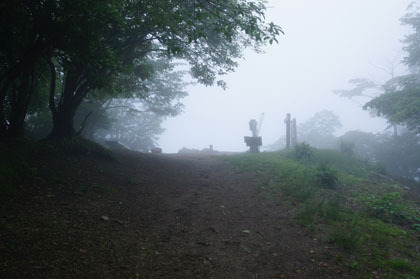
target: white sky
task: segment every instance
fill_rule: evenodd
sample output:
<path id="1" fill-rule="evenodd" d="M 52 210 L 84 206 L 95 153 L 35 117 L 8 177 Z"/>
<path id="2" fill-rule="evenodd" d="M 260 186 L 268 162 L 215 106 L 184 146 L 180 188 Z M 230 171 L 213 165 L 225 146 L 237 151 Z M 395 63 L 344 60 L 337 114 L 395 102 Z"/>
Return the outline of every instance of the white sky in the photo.
<path id="1" fill-rule="evenodd" d="M 258 120 L 259 115 L 264 111 L 265 115 L 260 134 L 264 145 L 269 145 L 285 133 L 284 117 L 289 112 L 300 122 L 304 122 L 315 113 L 324 109 L 332 110 L 339 116 L 343 126 L 340 134 L 350 130 L 383 131 L 386 126 L 385 121 L 372 117 L 358 105 L 347 99 L 341 98 L 333 94 L 332 90 L 349 88 L 348 79 L 363 77 L 379 82 L 387 80 L 390 76 L 373 65 L 386 67 L 389 60 L 403 57 L 401 41 L 404 37 L 406 29 L 399 22 L 411 0 L 270 0 L 268 6 L 267 19 L 276 23 L 283 28 L 285 35 L 279 38 L 279 44 L 263 48 L 266 52 L 260 55 L 247 50 L 237 70 L 223 79 L 229 84 L 225 91 L 217 87 L 192 86 L 188 88 L 190 96 L 184 99 L 185 112 L 177 117 L 168 119 L 163 126 L 167 131 L 160 137 L 159 144 L 165 152 L 176 152 L 183 147 L 201 149 L 213 144 L 215 150 L 226 151 L 247 151 L 243 138 L 250 135 L 248 121 L 253 118 Z M 399 67 L 400 73 L 405 68 Z"/>

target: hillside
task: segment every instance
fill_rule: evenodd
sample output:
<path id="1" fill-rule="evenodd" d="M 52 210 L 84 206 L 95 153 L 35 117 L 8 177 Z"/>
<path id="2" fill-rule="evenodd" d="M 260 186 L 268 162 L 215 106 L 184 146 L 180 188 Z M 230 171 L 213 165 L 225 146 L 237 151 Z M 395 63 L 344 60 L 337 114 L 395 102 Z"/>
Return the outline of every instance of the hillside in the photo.
<path id="1" fill-rule="evenodd" d="M 379 168 L 335 152 L 314 150 L 303 147 L 295 152 L 211 156 L 207 155 L 155 155 L 130 152 L 110 153 L 90 143 L 63 143 L 55 145 L 24 142 L 12 145 L 0 145 L 0 194 L 0 278 L 420 278 L 420 216 L 419 212 L 420 188 L 418 184 L 389 176 Z"/>

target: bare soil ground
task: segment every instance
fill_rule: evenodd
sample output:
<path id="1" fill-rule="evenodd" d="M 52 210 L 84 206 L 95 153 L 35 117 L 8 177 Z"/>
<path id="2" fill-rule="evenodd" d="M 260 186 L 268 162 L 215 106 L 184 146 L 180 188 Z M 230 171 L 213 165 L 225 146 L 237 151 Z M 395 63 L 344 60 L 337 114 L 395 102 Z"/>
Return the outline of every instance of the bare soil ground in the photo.
<path id="1" fill-rule="evenodd" d="M 117 155 L 116 161 L 81 158 L 38 160 L 37 172 L 41 178 L 30 180 L 21 185 L 17 195 L 0 198 L 0 278 L 255 278 L 351 278 L 349 271 L 329 260 L 336 251 L 319 240 L 316 234 L 300 226 L 294 221 L 295 211 L 290 205 L 283 204 L 280 199 L 263 196 L 257 191 L 261 178 L 254 175 L 240 172 L 217 156 L 195 155 L 152 155 L 125 152 Z"/>

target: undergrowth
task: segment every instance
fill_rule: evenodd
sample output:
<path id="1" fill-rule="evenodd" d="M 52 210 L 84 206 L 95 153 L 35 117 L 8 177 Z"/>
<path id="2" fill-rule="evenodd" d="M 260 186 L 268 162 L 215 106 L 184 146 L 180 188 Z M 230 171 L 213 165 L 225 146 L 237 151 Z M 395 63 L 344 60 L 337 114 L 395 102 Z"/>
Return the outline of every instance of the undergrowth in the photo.
<path id="1" fill-rule="evenodd" d="M 17 190 L 15 186 L 21 183 L 27 177 L 31 176 L 36 175 L 37 169 L 30 165 L 30 162 L 28 161 L 30 154 L 30 150 L 34 147 L 30 142 L 22 141 L 16 141 L 13 145 L 6 143 L 0 143 L 0 194 L 7 196 L 14 196 Z"/>
<path id="2" fill-rule="evenodd" d="M 14 139 L 7 142 L 0 142 L 0 195 L 7 196 L 15 196 L 19 186 L 25 183 L 25 181 L 32 183 L 43 175 L 35 162 L 37 161 L 37 158 L 45 157 L 54 158 L 60 161 L 71 158 L 84 157 L 94 157 L 107 160 L 114 160 L 112 153 L 107 149 L 95 143 L 82 138 L 76 138 L 71 140 L 51 141 L 36 142 L 22 139 Z M 64 175 L 59 170 L 55 170 L 46 174 L 52 180 L 56 180 L 57 184 L 62 183 Z"/>
<path id="3" fill-rule="evenodd" d="M 244 154 L 225 158 L 241 170 L 255 174 L 260 182 L 259 192 L 272 198 L 290 201 L 290 206 L 296 206 L 298 210 L 295 216 L 298 223 L 310 230 L 324 233 L 324 241 L 342 251 L 336 260 L 345 265 L 356 274 L 357 278 L 372 278 L 373 273 L 382 278 L 420 278 L 420 213 L 418 205 L 408 199 L 403 185 L 399 185 L 395 180 L 387 177 L 383 168 L 355 158 L 349 154 L 332 150 L 318 150 L 305 144 L 300 144 L 293 150 L 256 154 Z M 420 187 L 412 183 L 411 187 Z M 319 230 L 321 224 L 325 229 Z"/>

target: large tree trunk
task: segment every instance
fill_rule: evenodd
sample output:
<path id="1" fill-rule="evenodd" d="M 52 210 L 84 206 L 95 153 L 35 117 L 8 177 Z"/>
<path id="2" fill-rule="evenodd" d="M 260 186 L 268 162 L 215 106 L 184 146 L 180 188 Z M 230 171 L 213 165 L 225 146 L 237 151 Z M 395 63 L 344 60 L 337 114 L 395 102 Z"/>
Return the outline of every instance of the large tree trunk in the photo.
<path id="1" fill-rule="evenodd" d="M 51 63 L 50 62 L 50 66 L 52 74 L 51 87 L 49 105 L 53 118 L 53 129 L 51 133 L 48 137 L 50 139 L 70 139 L 76 135 L 73 122 L 76 110 L 89 90 L 87 83 L 84 77 L 80 72 L 74 71 L 69 71 L 66 75 L 64 83 L 64 89 L 56 106 L 54 97 L 55 89 L 55 71 Z"/>
<path id="2" fill-rule="evenodd" d="M 5 99 L 11 83 L 13 79 L 12 78 L 8 78 L 8 79 L 0 81 L 1 86 L 0 91 L 0 139 L 5 138 L 7 137 L 8 131 L 8 126 L 9 128 L 6 112 L 6 108 Z"/>
<path id="3" fill-rule="evenodd" d="M 24 130 L 24 123 L 33 89 L 36 81 L 35 72 L 35 66 L 41 57 L 43 48 L 42 44 L 36 40 L 36 34 L 33 34 L 28 47 L 19 60 L 2 73 L 0 92 L 0 138 L 11 137 L 19 137 L 23 136 Z M 7 94 L 11 92 L 16 95 L 11 99 L 15 99 L 11 102 L 10 114 L 7 114 L 6 110 L 7 110 L 5 101 Z M 15 88 L 11 87 L 16 87 L 16 83 L 19 87 Z"/>
<path id="4" fill-rule="evenodd" d="M 0 99 L 0 140 L 6 137 L 7 131 L 7 125 L 4 113 L 4 99 Z"/>
<path id="5" fill-rule="evenodd" d="M 62 107 L 58 110 L 56 114 L 53 118 L 53 129 L 51 133 L 48 138 L 51 139 L 70 139 L 75 136 L 76 133 L 74 129 L 73 122 L 74 117 L 75 113 L 75 108 L 69 104 L 66 108 Z"/>
<path id="6" fill-rule="evenodd" d="M 10 132 L 11 121 L 13 121 L 16 125 L 17 112 L 18 100 L 23 100 L 19 98 L 19 93 L 26 85 L 22 84 L 20 90 L 15 86 L 16 82 L 22 83 L 22 76 L 25 76 L 22 72 L 20 76 L 15 72 L 3 81 L 2 85 L 0 89 L 0 138 L 4 138 L 12 136 L 15 134 L 20 134 L 16 131 L 19 130 L 15 124 L 12 133 Z M 5 101 L 7 96 L 9 99 L 7 104 Z M 13 120 L 10 118 L 14 118 Z"/>
<path id="7" fill-rule="evenodd" d="M 9 120 L 10 124 L 9 123 L 8 133 L 7 133 L 9 137 L 24 137 L 24 128 L 25 120 L 27 113 L 31 96 L 34 89 L 35 81 L 35 73 L 33 70 L 30 72 L 24 72 L 20 79 L 20 84 L 14 93 L 15 93 L 15 97 L 13 99 Z"/>

